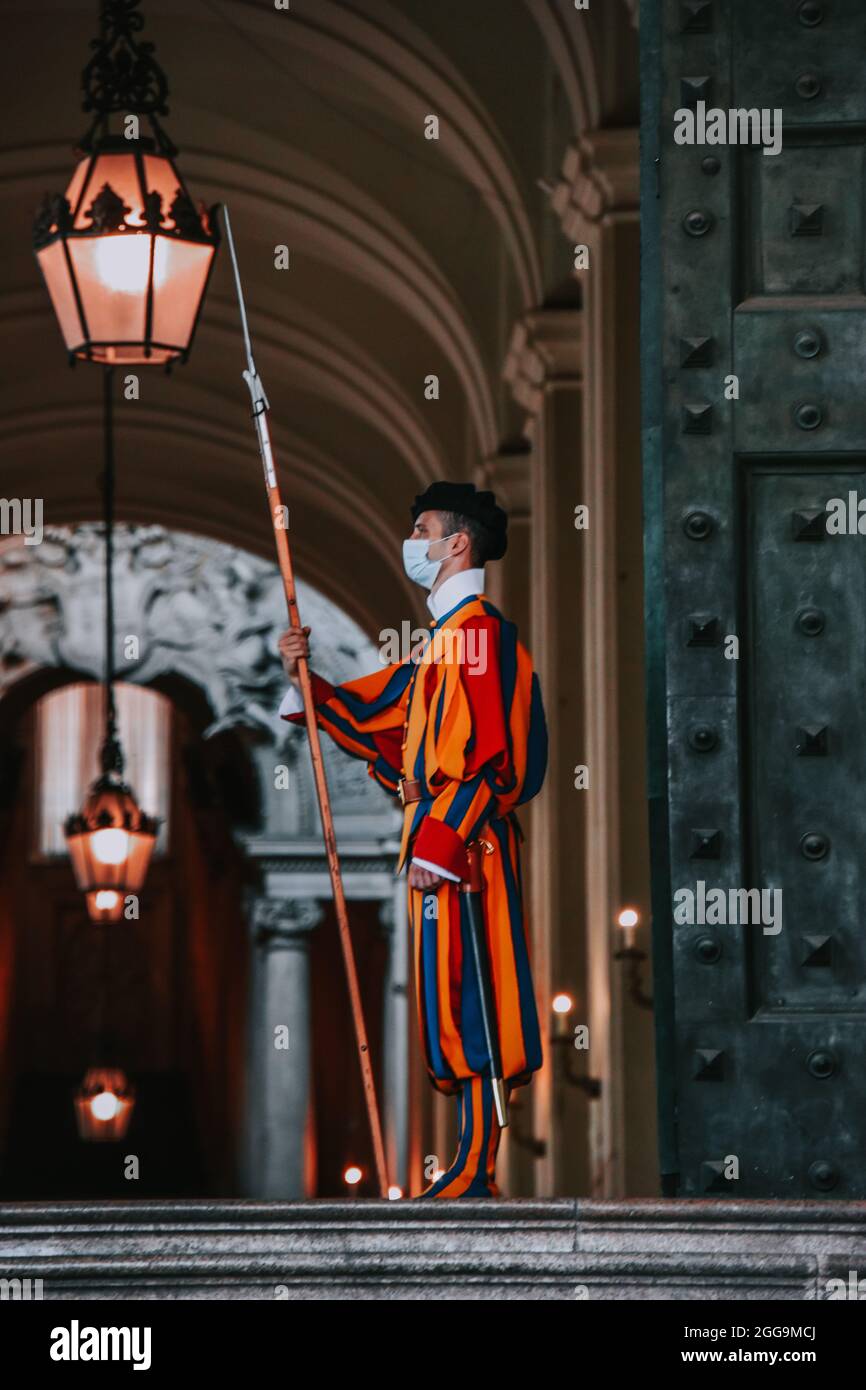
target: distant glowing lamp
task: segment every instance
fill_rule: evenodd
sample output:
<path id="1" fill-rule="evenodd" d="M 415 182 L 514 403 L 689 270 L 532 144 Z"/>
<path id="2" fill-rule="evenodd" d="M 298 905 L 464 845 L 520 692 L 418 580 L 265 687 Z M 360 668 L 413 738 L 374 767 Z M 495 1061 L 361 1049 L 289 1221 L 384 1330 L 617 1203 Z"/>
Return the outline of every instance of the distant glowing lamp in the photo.
<path id="1" fill-rule="evenodd" d="M 559 993 L 553 998 L 551 1007 L 555 1017 L 555 1032 L 557 1036 L 566 1036 L 570 1035 L 569 1015 L 574 1007 L 574 1000 L 566 993 Z"/>
<path id="2" fill-rule="evenodd" d="M 357 1165 L 350 1165 L 344 1170 L 343 1177 L 345 1184 L 351 1188 L 356 1187 L 361 1181 L 363 1177 L 363 1172 Z"/>
<path id="3" fill-rule="evenodd" d="M 617 919 L 618 926 L 622 929 L 625 949 L 632 949 L 636 944 L 636 932 L 640 920 L 638 912 L 632 908 L 623 908 L 619 913 Z"/>
<path id="4" fill-rule="evenodd" d="M 135 1090 L 121 1069 L 96 1067 L 88 1070 L 74 1097 L 77 1127 L 80 1139 L 91 1142 L 108 1142 L 125 1138 L 135 1103 Z"/>
<path id="5" fill-rule="evenodd" d="M 388 1196 L 389 1200 L 400 1200 L 403 1196 L 403 1190 L 399 1186 L 393 1185 L 388 1188 Z"/>
<path id="6" fill-rule="evenodd" d="M 65 835 L 77 886 L 85 895 L 89 918 L 95 922 L 115 922 L 121 919 L 127 895 L 137 894 L 144 882 L 158 832 L 158 821 L 141 811 L 130 788 L 122 781 L 120 771 L 110 768 L 92 786 L 80 811 L 66 820 Z M 117 740 L 109 733 L 103 753 L 103 762 L 120 756 Z"/>

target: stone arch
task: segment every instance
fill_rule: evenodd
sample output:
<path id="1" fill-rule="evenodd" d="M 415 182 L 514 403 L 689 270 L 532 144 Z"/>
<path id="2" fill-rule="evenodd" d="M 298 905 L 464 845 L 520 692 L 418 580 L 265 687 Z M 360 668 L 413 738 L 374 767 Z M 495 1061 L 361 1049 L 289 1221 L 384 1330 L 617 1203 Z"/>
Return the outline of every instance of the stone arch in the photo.
<path id="1" fill-rule="evenodd" d="M 115 568 L 116 643 L 114 668 L 118 679 L 147 686 L 196 704 L 205 739 L 232 731 L 246 739 L 261 787 L 262 833 L 290 831 L 266 778 L 275 756 L 291 759 L 297 800 L 294 828 L 316 835 L 311 772 L 299 749 L 303 734 L 280 719 L 277 711 L 287 684 L 276 652 L 276 639 L 285 624 L 281 582 L 275 565 L 224 543 L 162 527 L 120 525 L 116 531 Z M 73 679 L 101 680 L 104 601 L 102 587 L 104 556 L 101 525 L 87 524 L 47 530 L 40 546 L 8 542 L 0 546 L 0 703 L 21 707 L 22 699 Z M 299 604 L 321 633 L 316 653 L 317 669 L 334 683 L 375 667 L 377 653 L 353 620 L 305 582 L 299 581 Z M 336 792 L 349 816 L 383 816 L 383 834 L 391 826 L 383 796 L 366 777 L 364 768 L 329 749 L 325 757 Z M 137 639 L 138 655 L 127 661 L 123 654 L 126 637 Z"/>
<path id="2" fill-rule="evenodd" d="M 445 52 L 394 6 L 377 4 L 374 14 L 351 13 L 331 0 L 322 0 L 313 23 L 300 13 L 288 36 L 276 35 L 266 16 L 251 5 L 246 7 L 245 24 L 233 26 L 240 35 L 246 28 L 267 36 L 267 45 L 286 43 L 332 72 L 336 71 L 372 92 L 378 102 L 384 101 L 398 123 L 418 134 L 428 111 L 441 112 L 453 133 L 447 156 L 459 174 L 483 192 L 500 229 L 526 304 L 537 301 L 540 285 L 538 253 L 523 196 L 492 113 L 486 109 Z"/>
<path id="3" fill-rule="evenodd" d="M 257 310 L 255 319 L 257 359 L 272 361 L 278 370 L 298 381 L 309 394 L 341 407 L 346 413 L 367 421 L 401 460 L 412 480 L 424 486 L 447 470 L 440 445 L 417 405 L 393 376 L 381 368 L 366 350 L 333 327 L 293 308 L 290 315 L 279 318 L 270 312 Z M 214 294 L 208 301 L 208 331 L 220 335 L 220 351 L 241 361 L 237 325 L 237 303 Z M 46 320 L 45 295 L 35 290 L 5 296 L 4 318 L 9 327 L 29 331 Z M 224 399 L 224 393 L 208 382 L 196 379 L 194 391 L 208 409 L 201 409 L 202 428 L 211 419 L 213 406 Z M 1 432 L 7 433 L 6 421 L 14 421 L 14 411 L 5 414 Z M 53 402 L 45 402 L 39 413 L 53 410 Z M 182 383 L 185 379 L 182 368 L 175 375 Z"/>
<path id="4" fill-rule="evenodd" d="M 273 555 L 273 542 L 253 437 L 240 412 L 233 423 L 209 414 L 201 401 L 193 412 L 168 405 L 128 414 L 119 433 L 118 450 L 121 460 L 117 513 L 132 524 L 156 524 L 234 544 L 241 533 L 247 550 L 264 558 Z M 400 540 L 405 531 L 396 518 L 386 528 L 380 498 L 368 491 L 343 463 L 291 430 L 280 429 L 278 469 L 290 515 L 300 519 L 291 539 L 296 562 L 312 584 L 372 635 L 378 632 L 383 615 L 396 619 L 396 607 L 423 616 L 420 592 L 407 581 L 400 559 Z M 92 462 L 87 486 L 83 486 L 82 467 L 67 468 L 68 457 L 98 459 L 103 417 L 97 398 L 71 404 L 46 400 L 40 408 L 6 412 L 0 423 L 0 437 L 11 456 L 4 475 L 11 496 L 26 495 L 35 488 L 45 493 L 52 523 L 60 515 L 75 523 L 90 520 L 98 504 L 98 463 Z M 338 545 L 356 558 L 356 569 L 373 575 L 379 590 L 360 592 L 351 573 L 334 567 L 331 557 Z M 147 473 L 129 464 L 128 457 L 148 460 Z M 415 487 L 409 483 L 401 499 L 407 506 Z M 250 501 L 239 513 L 239 494 Z M 178 453 L 184 458 L 183 470 L 176 468 Z"/>
<path id="5" fill-rule="evenodd" d="M 571 0 L 563 4 L 556 0 L 525 0 L 528 9 L 544 37 L 563 84 L 576 132 L 594 129 L 601 120 L 601 91 L 596 57 L 585 31 L 582 35 L 575 32 L 575 13 Z M 579 15 L 579 23 L 588 26 L 592 24 L 591 8 Z"/>

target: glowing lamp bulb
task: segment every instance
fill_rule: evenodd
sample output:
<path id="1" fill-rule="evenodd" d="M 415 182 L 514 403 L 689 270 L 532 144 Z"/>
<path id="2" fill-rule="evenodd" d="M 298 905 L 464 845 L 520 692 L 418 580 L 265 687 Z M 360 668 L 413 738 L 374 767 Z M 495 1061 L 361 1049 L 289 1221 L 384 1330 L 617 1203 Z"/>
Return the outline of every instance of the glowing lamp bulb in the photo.
<path id="1" fill-rule="evenodd" d="M 95 904 L 98 911 L 111 911 L 116 907 L 118 899 L 118 894 L 113 890 L 100 890 L 96 893 Z"/>
<path id="2" fill-rule="evenodd" d="M 92 838 L 93 855 L 98 862 L 108 865 L 119 865 L 127 858 L 128 848 L 128 837 L 126 831 L 115 828 L 109 828 L 96 831 Z"/>
<path id="3" fill-rule="evenodd" d="M 388 1196 L 389 1200 L 398 1200 L 402 1198 L 403 1192 L 399 1186 L 393 1185 L 388 1188 Z"/>
<path id="4" fill-rule="evenodd" d="M 150 236 L 132 234 L 128 235 L 105 236 L 96 243 L 95 254 L 95 267 L 97 275 L 105 287 L 111 291 L 140 296 L 146 290 L 150 260 Z"/>
<path id="5" fill-rule="evenodd" d="M 361 1181 L 363 1175 L 361 1169 L 356 1166 L 352 1165 L 347 1167 L 343 1174 L 344 1182 L 348 1185 L 353 1186 L 357 1184 Z"/>
<path id="6" fill-rule="evenodd" d="M 113 1119 L 119 1112 L 120 1104 L 116 1095 L 109 1091 L 102 1091 L 92 1098 L 90 1105 L 91 1111 L 95 1119 L 106 1121 Z"/>
<path id="7" fill-rule="evenodd" d="M 95 268 L 98 278 L 108 291 L 141 297 L 146 293 L 150 271 L 151 235 L 129 233 L 124 235 L 104 236 L 98 240 L 95 247 Z M 165 242 L 165 238 L 158 238 L 154 247 L 153 274 L 153 286 L 156 291 L 163 285 L 167 276 L 169 246 Z"/>
<path id="8" fill-rule="evenodd" d="M 551 1007 L 555 1017 L 555 1033 L 557 1037 L 565 1037 L 570 1036 L 569 1016 L 574 1008 L 574 1002 L 571 996 L 564 992 L 560 992 L 553 998 Z"/>
<path id="9" fill-rule="evenodd" d="M 622 930 L 626 950 L 634 949 L 636 944 L 636 933 L 639 920 L 639 914 L 634 908 L 623 908 L 619 913 L 617 919 L 618 925 Z"/>

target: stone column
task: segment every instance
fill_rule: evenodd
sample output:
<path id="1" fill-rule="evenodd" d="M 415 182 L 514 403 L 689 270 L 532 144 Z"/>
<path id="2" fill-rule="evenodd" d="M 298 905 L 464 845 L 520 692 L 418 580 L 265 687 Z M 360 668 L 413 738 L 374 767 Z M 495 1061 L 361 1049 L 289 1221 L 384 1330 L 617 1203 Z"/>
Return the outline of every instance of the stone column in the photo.
<path id="1" fill-rule="evenodd" d="M 590 1104 L 590 1196 L 609 1197 L 649 1190 L 637 1169 L 629 1173 L 625 1114 L 643 1155 L 653 1154 L 654 1102 L 652 1015 L 634 1008 L 623 996 L 619 972 L 613 959 L 617 913 L 623 905 L 635 906 L 649 923 L 649 880 L 644 763 L 643 589 L 638 320 L 639 315 L 638 132 L 632 127 L 586 132 L 569 149 L 551 203 L 572 246 L 588 251 L 589 266 L 574 272 L 583 290 L 586 379 L 583 444 L 584 500 L 590 507 L 591 525 L 583 537 L 585 583 L 576 620 L 581 633 L 583 700 L 586 716 L 585 757 L 591 772 L 591 819 L 586 861 L 587 1001 L 591 1048 L 588 1068 L 603 1081 L 602 1096 Z M 625 1076 L 633 1077 L 632 1094 L 626 1095 Z"/>
<path id="2" fill-rule="evenodd" d="M 516 623 L 521 640 L 531 648 L 531 591 L 530 576 L 532 545 L 532 453 L 529 441 L 521 440 L 510 446 L 504 446 L 494 455 L 487 459 L 475 478 L 476 486 L 492 489 L 508 514 L 508 549 L 503 561 L 488 567 L 486 582 L 487 595 L 508 619 Z M 497 1164 L 497 1179 L 502 1192 L 511 1197 L 533 1195 L 536 1189 L 533 1167 L 519 1147 L 512 1142 L 514 1130 L 510 1125 L 503 1133 Z M 530 854 L 524 853 L 522 860 L 525 903 L 533 901 L 532 863 Z M 530 828 L 532 808 L 521 812 L 520 818 L 525 830 Z"/>
<path id="3" fill-rule="evenodd" d="M 406 877 L 395 877 L 393 896 L 380 903 L 379 918 L 388 941 L 388 961 L 384 988 L 383 1063 L 383 1088 L 382 1105 L 389 1180 L 407 1194 L 409 1189 L 409 977 L 410 961 Z"/>
<path id="4" fill-rule="evenodd" d="M 574 530 L 575 508 L 586 501 L 582 462 L 583 326 L 581 309 L 549 306 L 528 313 L 515 325 L 504 371 L 516 400 L 527 412 L 525 432 L 530 442 L 530 648 L 541 685 L 548 723 L 549 765 L 543 794 L 525 812 L 530 850 L 528 908 L 532 934 L 533 968 L 545 1056 L 544 1068 L 534 1079 L 529 1094 L 519 1093 L 519 1127 L 507 1137 L 511 1182 L 516 1170 L 531 1179 L 536 1196 L 582 1192 L 586 1179 L 582 1164 L 586 1144 L 573 1141 L 587 1118 L 565 1108 L 566 1096 L 556 1084 L 557 1057 L 549 1049 L 552 995 L 567 988 L 580 1002 L 584 981 L 586 795 L 573 789 L 575 764 L 586 762 L 583 697 L 579 676 L 581 635 L 578 617 L 584 583 L 584 533 Z M 526 1145 L 515 1142 L 518 1132 L 525 1138 L 543 1138 L 548 1146 L 544 1157 L 534 1159 Z M 566 1124 L 572 1133 L 566 1172 L 562 1137 Z"/>
<path id="5" fill-rule="evenodd" d="M 309 942 L 311 933 L 324 914 L 317 900 L 256 897 L 250 915 L 253 947 L 247 1077 L 247 1129 L 249 1140 L 245 1168 L 246 1195 L 267 1199 L 300 1199 L 311 1195 L 314 1157 L 311 1126 Z"/>
<path id="6" fill-rule="evenodd" d="M 484 462 L 475 479 L 477 487 L 492 489 L 508 514 L 508 549 L 503 560 L 488 567 L 485 582 L 488 596 L 517 627 L 522 639 L 528 639 L 531 618 L 529 574 L 530 570 L 532 505 L 531 490 L 531 449 L 528 441 L 521 440 L 519 446 L 505 447 Z"/>

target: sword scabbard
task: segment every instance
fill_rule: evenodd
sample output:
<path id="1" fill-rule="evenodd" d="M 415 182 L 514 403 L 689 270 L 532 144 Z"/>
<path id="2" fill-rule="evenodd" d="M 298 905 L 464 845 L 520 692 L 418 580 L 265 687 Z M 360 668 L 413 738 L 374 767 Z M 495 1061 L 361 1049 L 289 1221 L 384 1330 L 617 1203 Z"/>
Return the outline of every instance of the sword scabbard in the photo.
<path id="1" fill-rule="evenodd" d="M 460 888 L 467 896 L 471 940 L 479 988 L 482 1020 L 491 1066 L 491 1084 L 498 1123 L 502 1129 L 508 1126 L 507 1091 L 502 1075 L 502 1064 L 495 1009 L 495 995 L 484 923 L 483 904 L 484 877 L 483 872 L 483 856 L 494 853 L 494 846 L 486 840 L 480 839 L 467 844 L 466 850 L 469 869 L 467 878 L 461 881 Z"/>

